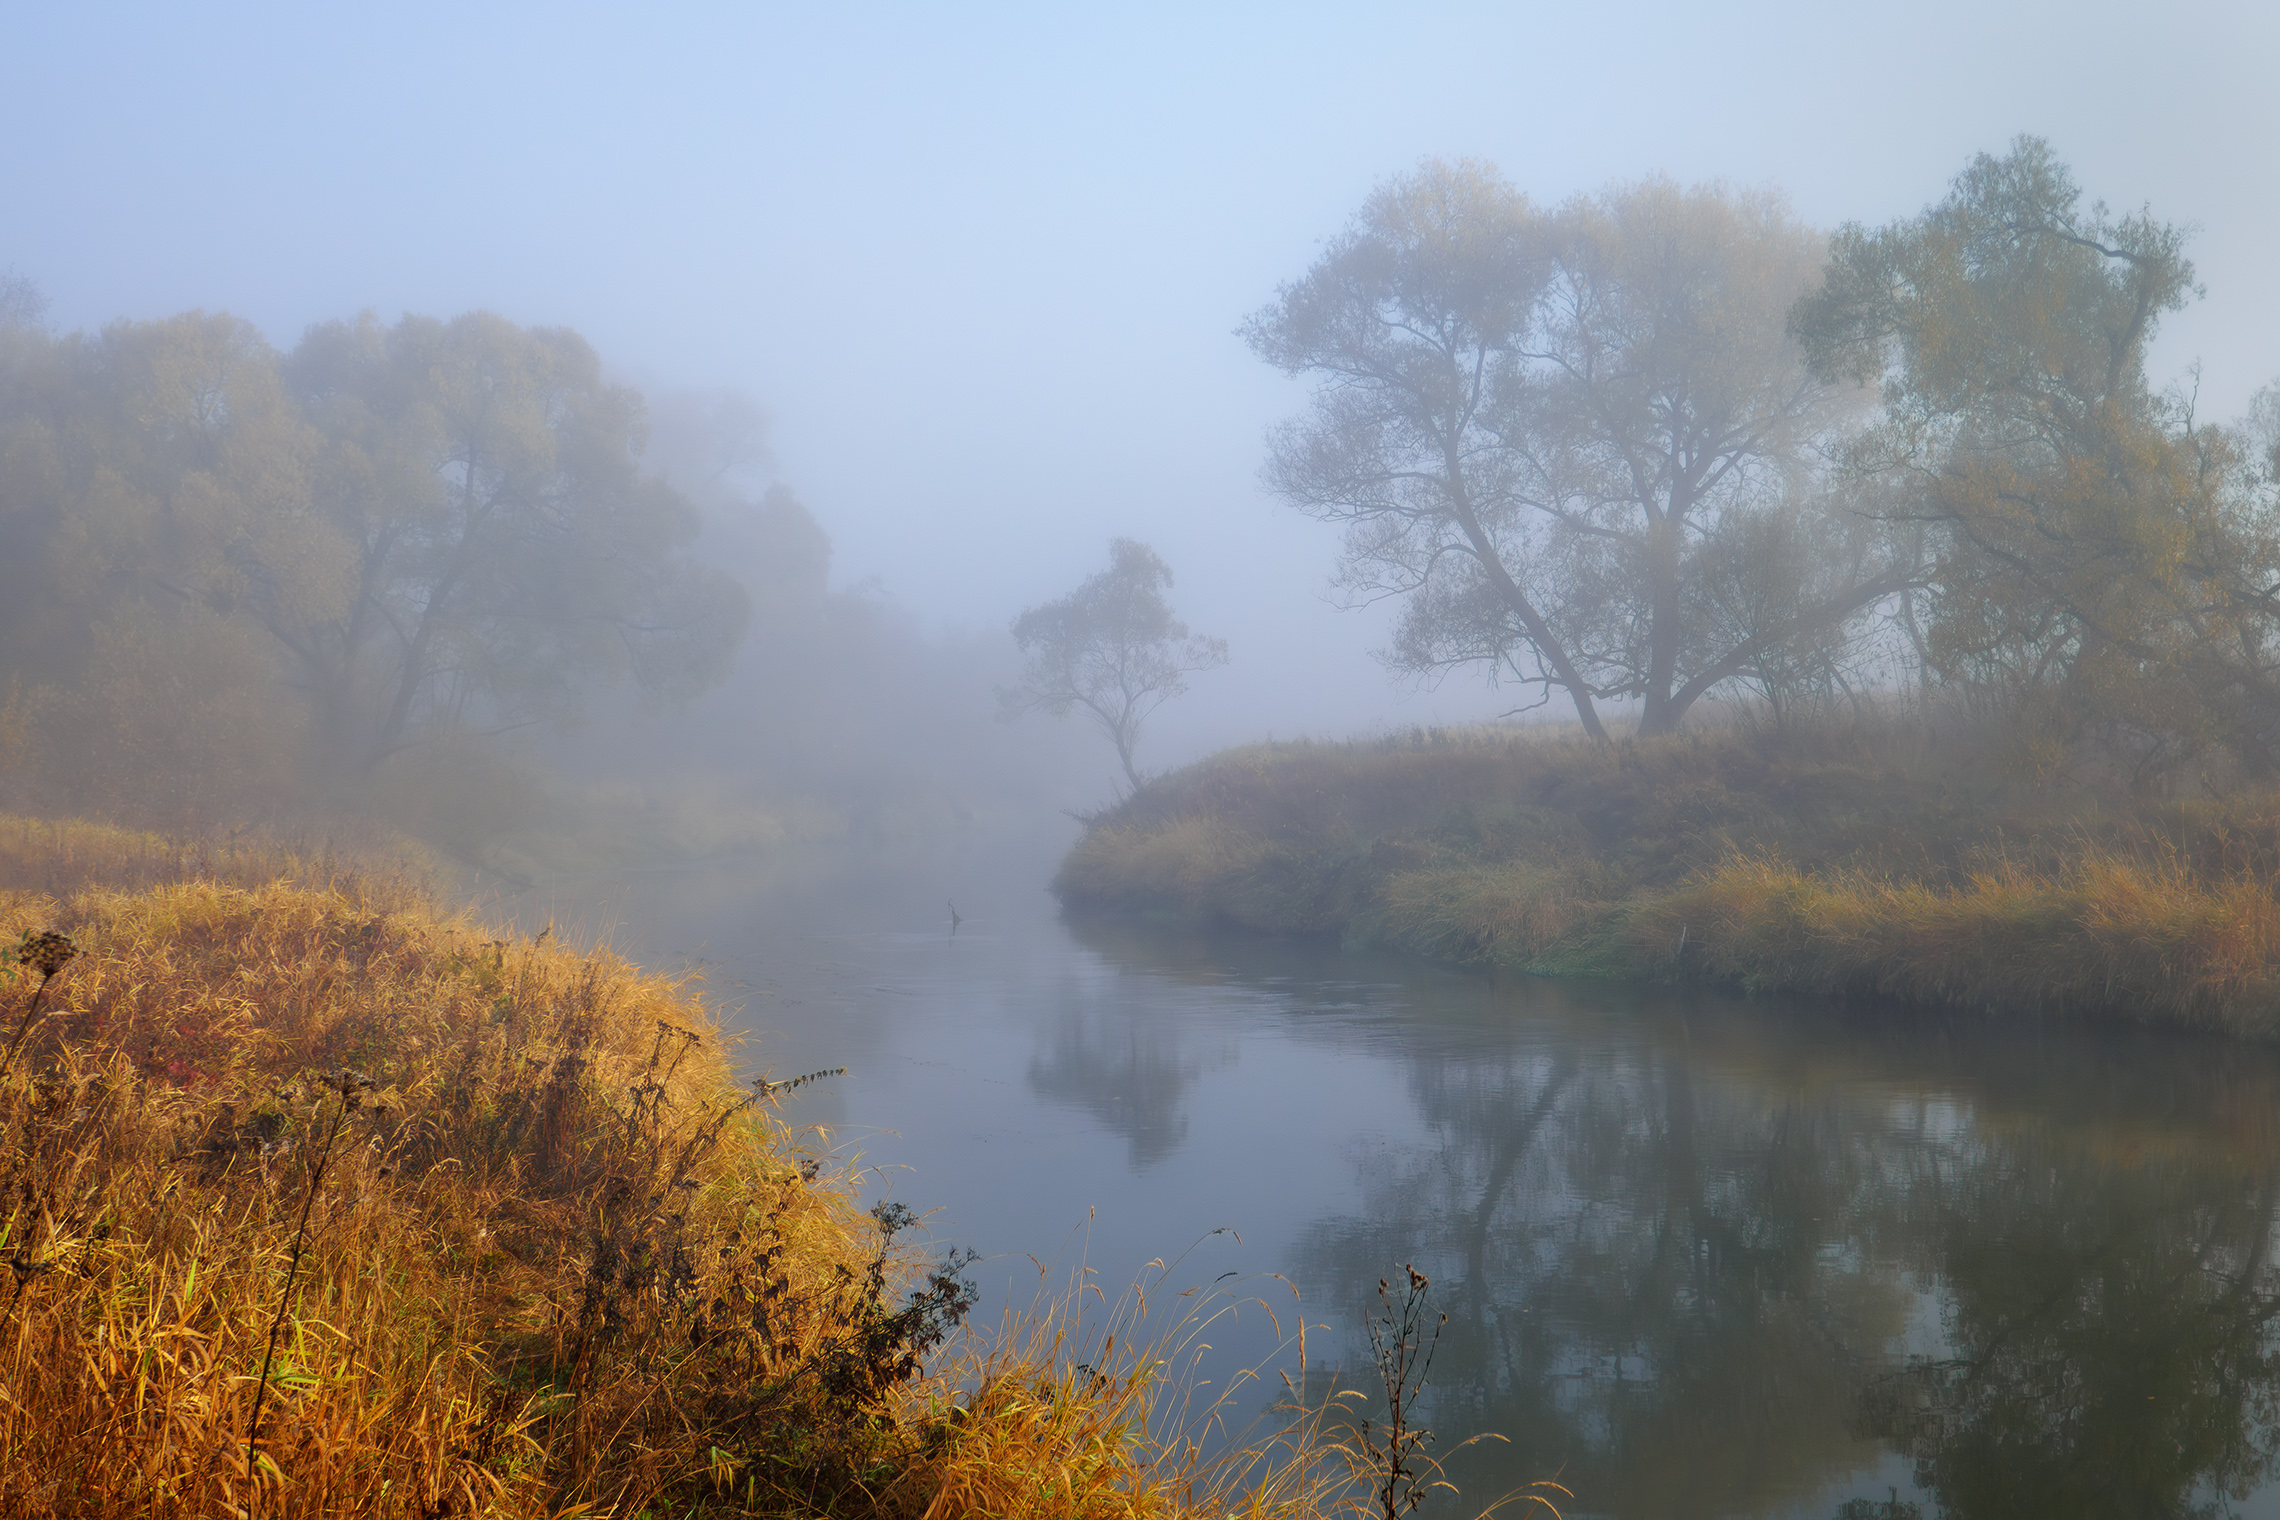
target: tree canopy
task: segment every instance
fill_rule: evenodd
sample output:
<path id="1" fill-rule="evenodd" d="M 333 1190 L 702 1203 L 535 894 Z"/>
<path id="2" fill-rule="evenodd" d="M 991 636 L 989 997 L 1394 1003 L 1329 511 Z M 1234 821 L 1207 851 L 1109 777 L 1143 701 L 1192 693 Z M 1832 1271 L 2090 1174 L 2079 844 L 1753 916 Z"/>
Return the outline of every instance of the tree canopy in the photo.
<path id="1" fill-rule="evenodd" d="M 247 324 L 224 315 L 193 313 L 58 338 L 19 320 L 0 331 L 0 660 L 19 771 L 40 768 L 73 799 L 140 813 L 207 813 L 324 777 L 352 777 L 413 746 L 574 716 L 586 689 L 620 680 L 668 697 L 693 691 L 719 674 L 742 632 L 743 591 L 689 555 L 699 521 L 686 499 L 642 470 L 645 406 L 635 391 L 607 382 L 592 348 L 568 329 L 523 329 L 492 315 L 325 324 L 280 356 Z"/>
<path id="2" fill-rule="evenodd" d="M 1566 697 L 1589 733 L 1603 735 L 1599 701 L 1636 699 L 1644 732 L 1665 731 L 1722 682 L 1773 679 L 1869 608 L 1915 583 L 1911 547 L 1832 489 L 1826 454 L 1863 411 L 1862 387 L 1812 369 L 1785 325 L 1792 304 L 1821 280 L 1822 240 L 1776 197 L 1651 180 L 1540 209 L 1483 164 L 1431 162 L 1380 187 L 1314 266 L 1243 328 L 1255 351 L 1290 374 L 1319 381 L 1312 412 L 1274 435 L 1268 482 L 1299 510 L 1347 529 L 1341 583 L 1358 598 L 1400 597 L 1404 615 L 1389 660 L 1419 675 L 1470 665 Z"/>
<path id="3" fill-rule="evenodd" d="M 2145 351 L 2162 318 L 2199 294 L 2180 230 L 2143 211 L 2119 215 L 2085 196 L 2046 143 L 2030 137 L 1970 162 L 1938 205 L 1877 230 L 1848 225 L 1834 238 L 1828 281 L 1798 306 L 1793 323 L 1819 373 L 1880 383 L 1884 414 L 1851 448 L 1854 471 L 1896 481 L 1896 515 L 1920 524 L 1931 540 L 1928 657 L 1939 675 L 2023 707 L 2046 748 L 2098 732 L 2145 775 L 2220 741 L 2267 769 L 2280 760 L 2280 536 L 2273 513 L 2271 455 L 2253 428 L 2211 428 L 2194 415 L 2190 396 L 2156 391 L 2145 373 Z"/>

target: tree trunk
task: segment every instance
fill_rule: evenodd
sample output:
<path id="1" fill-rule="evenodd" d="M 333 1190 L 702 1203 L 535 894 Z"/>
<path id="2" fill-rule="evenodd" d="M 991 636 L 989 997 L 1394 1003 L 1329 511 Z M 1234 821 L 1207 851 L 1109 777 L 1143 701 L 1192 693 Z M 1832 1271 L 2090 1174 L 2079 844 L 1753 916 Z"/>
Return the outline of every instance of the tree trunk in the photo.
<path id="1" fill-rule="evenodd" d="M 1604 741 L 1609 738 L 1596 712 L 1591 691 L 1575 669 L 1566 652 L 1503 563 L 1470 506 L 1461 465 L 1452 446 L 1447 455 L 1449 477 L 1445 485 L 1452 502 L 1452 515 L 1476 558 L 1503 601 L 1518 620 L 1540 657 L 1552 666 L 1553 682 L 1569 692 L 1582 726 L 1593 740 Z"/>
<path id="2" fill-rule="evenodd" d="M 1679 605 L 1679 559 L 1684 530 L 1682 517 L 1675 509 L 1667 509 L 1649 524 L 1647 549 L 1648 571 L 1651 580 L 1649 610 L 1649 666 L 1645 685 L 1639 735 L 1657 735 L 1674 731 L 1685 710 L 1672 701 L 1682 628 Z"/>

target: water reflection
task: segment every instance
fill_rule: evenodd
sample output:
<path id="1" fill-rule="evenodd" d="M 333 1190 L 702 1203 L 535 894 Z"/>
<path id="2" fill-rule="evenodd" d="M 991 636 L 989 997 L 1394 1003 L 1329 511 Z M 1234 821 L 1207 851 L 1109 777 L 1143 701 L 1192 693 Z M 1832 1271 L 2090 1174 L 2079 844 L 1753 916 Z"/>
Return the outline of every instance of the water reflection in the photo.
<path id="1" fill-rule="evenodd" d="M 1475 1501 L 1556 1471 L 1577 1494 L 1576 1512 L 1632 1516 L 1863 1513 L 1869 1495 L 1955 1517 L 2215 1515 L 2269 1493 L 2280 1438 L 2280 1277 L 2270 1251 L 2280 1193 L 2279 1088 L 2271 1053 L 2197 1041 L 1875 1017 L 1527 984 L 1507 989 L 1421 971 L 1375 991 L 1376 1021 L 1338 1017 L 1356 998 L 1306 950 L 1077 927 L 1087 946 L 1131 974 L 1284 993 L 1289 1039 L 1367 1048 L 1388 1067 L 1382 1102 L 1403 1109 L 1409 1140 L 1352 1146 L 1349 1201 L 1301 1231 L 1288 1262 L 1319 1319 L 1358 1328 L 1382 1274 L 1407 1260 L 1431 1274 L 1449 1322 L 1426 1414 L 1448 1437 L 1494 1429 L 1511 1444 L 1473 1446 L 1451 1471 Z M 1114 1052 L 1118 1033 L 1094 1024 L 1084 1038 Z M 1358 1331 L 1343 1346 L 1349 1366 L 1362 1362 Z"/>
<path id="2" fill-rule="evenodd" d="M 1183 1107 L 1185 1096 L 1207 1069 L 1228 1059 L 1224 1048 L 1207 1054 L 1182 1042 L 1179 1030 L 1152 1023 L 1143 1025 L 1096 1010 L 1078 1008 L 1064 1012 L 1028 1072 L 1029 1087 L 1040 1096 L 1086 1110 L 1107 1130 L 1128 1142 L 1132 1170 L 1142 1171 L 1176 1151 L 1187 1137 L 1189 1126 Z"/>
<path id="3" fill-rule="evenodd" d="M 1861 1402 L 1869 1425 L 1913 1454 L 1919 1479 L 1954 1515 L 2162 1515 L 2217 1511 L 2221 1499 L 2244 1499 L 2272 1475 L 2276 1437 L 2275 1286 L 2269 1251 L 2280 1181 L 2268 1158 L 2158 1154 L 2115 1161 L 2069 1137 L 2022 1124 L 1957 1145 L 1944 1175 L 1927 1176 L 1917 1192 L 1920 1258 L 1939 1272 L 1945 1348 L 1874 1384 Z"/>

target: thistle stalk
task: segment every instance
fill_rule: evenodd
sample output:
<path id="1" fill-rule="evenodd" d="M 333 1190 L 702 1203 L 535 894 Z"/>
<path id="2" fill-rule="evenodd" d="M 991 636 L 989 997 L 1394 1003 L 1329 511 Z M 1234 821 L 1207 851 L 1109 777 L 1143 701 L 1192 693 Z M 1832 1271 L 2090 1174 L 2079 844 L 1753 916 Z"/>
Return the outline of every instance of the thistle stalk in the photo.
<path id="1" fill-rule="evenodd" d="M 42 972 L 42 979 L 29 1000 L 25 1011 L 0 1063 L 0 1082 L 4 1082 L 37 1014 L 41 1000 L 49 985 L 68 963 L 80 953 L 68 936 L 54 930 L 36 931 L 26 930 L 17 953 L 18 963 Z"/>

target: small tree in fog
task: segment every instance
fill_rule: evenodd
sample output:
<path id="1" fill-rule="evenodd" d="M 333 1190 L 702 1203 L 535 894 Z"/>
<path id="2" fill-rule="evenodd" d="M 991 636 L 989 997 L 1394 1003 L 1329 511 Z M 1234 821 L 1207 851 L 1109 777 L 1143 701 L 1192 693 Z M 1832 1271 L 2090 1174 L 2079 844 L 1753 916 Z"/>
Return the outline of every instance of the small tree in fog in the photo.
<path id="1" fill-rule="evenodd" d="M 1112 540 L 1110 568 L 1091 577 L 1069 596 L 1028 609 L 1012 625 L 1012 633 L 1028 660 L 1019 683 L 999 693 L 1006 717 L 1037 710 L 1058 717 L 1078 709 L 1096 723 L 1115 746 L 1129 783 L 1136 789 L 1142 782 L 1133 757 L 1143 722 L 1159 705 L 1187 690 L 1186 676 L 1227 663 L 1225 640 L 1192 635 L 1171 611 L 1164 594 L 1172 583 L 1172 572 L 1148 546 L 1132 539 Z"/>

